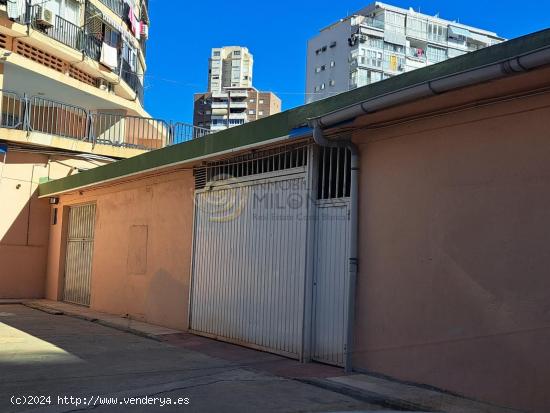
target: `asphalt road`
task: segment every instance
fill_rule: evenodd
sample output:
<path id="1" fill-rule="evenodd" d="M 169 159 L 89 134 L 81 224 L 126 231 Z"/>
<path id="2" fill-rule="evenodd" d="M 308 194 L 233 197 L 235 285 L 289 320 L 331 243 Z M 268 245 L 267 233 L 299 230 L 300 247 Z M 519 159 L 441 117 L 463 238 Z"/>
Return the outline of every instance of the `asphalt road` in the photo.
<path id="1" fill-rule="evenodd" d="M 381 409 L 341 394 L 296 381 L 236 366 L 235 364 L 194 351 L 180 348 L 71 317 L 52 315 L 18 305 L 0 305 L 0 412 L 67 412 L 91 410 L 95 412 L 276 412 L 303 412 L 376 411 Z"/>

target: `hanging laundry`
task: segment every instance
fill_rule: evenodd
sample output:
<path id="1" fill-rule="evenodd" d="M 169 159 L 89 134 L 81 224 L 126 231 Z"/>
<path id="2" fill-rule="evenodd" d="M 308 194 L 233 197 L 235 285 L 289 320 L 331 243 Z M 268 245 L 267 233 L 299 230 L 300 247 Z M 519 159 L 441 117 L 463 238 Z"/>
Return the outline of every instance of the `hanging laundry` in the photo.
<path id="1" fill-rule="evenodd" d="M 25 14 L 26 3 L 25 0 L 7 0 L 7 10 L 8 18 L 12 20 L 14 20 L 18 19 L 23 15 Z"/>
<path id="2" fill-rule="evenodd" d="M 116 69 L 118 66 L 118 52 L 116 48 L 111 46 L 104 42 L 102 45 L 101 53 L 100 62 L 106 66 L 112 69 Z"/>
<path id="3" fill-rule="evenodd" d="M 137 18 L 135 14 L 135 10 L 131 6 L 130 8 L 128 17 L 130 21 L 131 30 L 135 37 L 139 40 L 140 36 L 140 31 L 141 29 L 140 22 Z"/>

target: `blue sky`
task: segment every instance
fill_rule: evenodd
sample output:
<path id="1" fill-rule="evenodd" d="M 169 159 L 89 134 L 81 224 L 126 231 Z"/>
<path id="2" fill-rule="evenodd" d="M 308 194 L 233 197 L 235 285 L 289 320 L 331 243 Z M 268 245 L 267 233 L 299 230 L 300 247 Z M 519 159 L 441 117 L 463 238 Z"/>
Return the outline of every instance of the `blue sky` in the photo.
<path id="1" fill-rule="evenodd" d="M 370 0 L 279 0 L 271 3 L 254 0 L 226 1 L 150 0 L 151 30 L 147 50 L 148 73 L 145 80 L 146 92 L 146 108 L 153 117 L 192 123 L 193 93 L 205 91 L 207 87 L 208 58 L 212 47 L 234 45 L 247 46 L 254 55 L 254 86 L 261 90 L 269 90 L 278 94 L 283 102 L 283 110 L 301 105 L 304 101 L 306 44 L 308 39 L 313 36 L 322 28 L 343 17 L 369 4 Z M 421 12 L 433 15 L 439 13 L 440 17 L 493 31 L 506 38 L 512 38 L 550 27 L 550 0 L 525 0 L 518 3 L 507 0 L 497 1 L 474 1 L 392 0 L 387 3 L 406 8 L 413 7 Z"/>

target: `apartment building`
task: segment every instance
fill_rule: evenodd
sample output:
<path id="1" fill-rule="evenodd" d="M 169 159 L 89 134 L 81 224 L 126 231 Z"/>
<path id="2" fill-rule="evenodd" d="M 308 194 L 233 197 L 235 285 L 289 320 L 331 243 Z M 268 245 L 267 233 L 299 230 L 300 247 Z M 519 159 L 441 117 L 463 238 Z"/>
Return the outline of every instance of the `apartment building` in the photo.
<path id="1" fill-rule="evenodd" d="M 243 88 L 252 87 L 253 61 L 253 56 L 246 47 L 230 46 L 231 47 L 213 48 L 209 63 L 209 79 L 208 90 L 211 92 L 222 92 L 225 88 L 234 87 L 241 87 Z"/>
<path id="2" fill-rule="evenodd" d="M 392 6 L 381 2 L 375 2 L 361 10 L 327 27 L 308 42 L 306 88 L 306 102 L 310 102 L 373 83 L 409 71 L 433 64 L 496 44 L 506 40 L 495 33 L 414 11 Z"/>
<path id="3" fill-rule="evenodd" d="M 277 113 L 281 112 L 281 101 L 273 92 L 262 92 L 253 87 L 253 57 L 247 48 L 238 46 L 225 47 L 212 49 L 211 56 L 209 60 L 209 69 L 208 92 L 194 94 L 194 125 L 200 128 L 205 128 L 213 132 L 244 124 Z"/>
<path id="4" fill-rule="evenodd" d="M 185 134 L 196 135 L 192 125 L 172 124 L 150 118 L 144 108 L 144 75 L 146 71 L 146 45 L 150 25 L 147 0 L 0 0 L 0 208 L 0 260 L 4 268 L 0 271 L 0 298 L 41 298 L 49 232 L 43 220 L 55 222 L 61 217 L 50 215 L 48 203 L 37 199 L 36 192 L 39 183 L 76 174 L 185 139 Z"/>
<path id="5" fill-rule="evenodd" d="M 219 92 L 211 92 L 195 94 L 194 105 L 194 124 L 199 127 L 209 129 L 213 132 L 240 125 L 263 118 L 281 111 L 281 101 L 273 92 L 261 92 L 252 87 L 244 88 L 235 88 L 231 87 Z"/>

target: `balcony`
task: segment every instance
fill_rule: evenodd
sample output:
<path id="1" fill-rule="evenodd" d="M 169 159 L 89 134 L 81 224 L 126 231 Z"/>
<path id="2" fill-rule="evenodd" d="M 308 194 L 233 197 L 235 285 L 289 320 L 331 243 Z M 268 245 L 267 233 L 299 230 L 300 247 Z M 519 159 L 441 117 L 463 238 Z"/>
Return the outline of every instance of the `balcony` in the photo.
<path id="1" fill-rule="evenodd" d="M 0 128 L 24 131 L 30 134 L 34 132 L 91 144 L 93 149 L 96 145 L 105 145 L 114 147 L 144 150 L 158 149 L 178 143 L 201 137 L 210 134 L 209 130 L 180 122 L 174 122 L 157 119 L 106 113 L 90 111 L 84 108 L 60 102 L 41 96 L 26 97 L 10 91 L 0 90 L 2 97 L 2 107 L 0 115 Z"/>
<path id="2" fill-rule="evenodd" d="M 371 28 L 377 29 L 380 30 L 384 30 L 385 26 L 385 22 L 383 20 L 377 19 L 370 17 L 365 17 L 365 19 L 360 24 L 365 25 Z"/>
<path id="3" fill-rule="evenodd" d="M 137 97 L 143 106 L 144 100 L 144 89 L 142 81 L 139 76 L 132 69 L 128 62 L 123 59 L 121 61 L 122 68 L 121 66 L 121 77 L 136 94 Z"/>
<path id="4" fill-rule="evenodd" d="M 248 91 L 246 90 L 234 90 L 228 89 L 228 92 L 232 98 L 247 98 L 248 96 Z"/>
<path id="5" fill-rule="evenodd" d="M 407 50 L 406 56 L 411 59 L 416 60 L 420 62 L 426 62 L 427 59 L 425 50 L 421 48 L 408 47 Z"/>
<path id="6" fill-rule="evenodd" d="M 214 109 L 227 109 L 228 107 L 228 102 L 212 102 L 211 104 L 211 108 Z"/>
<path id="7" fill-rule="evenodd" d="M 98 0 L 112 11 L 118 16 L 122 18 L 125 17 L 124 14 L 124 1 L 122 0 Z"/>
<path id="8" fill-rule="evenodd" d="M 233 101 L 231 102 L 230 103 L 230 108 L 233 109 L 247 109 L 248 105 L 246 101 Z"/>
<path id="9" fill-rule="evenodd" d="M 18 22 L 21 24 L 30 24 L 33 29 L 73 49 L 83 53 L 93 61 L 99 62 L 101 57 L 102 40 L 91 34 L 83 27 L 80 27 L 56 15 L 52 25 L 44 24 L 39 18 L 43 9 L 41 5 L 36 5 L 28 8 L 26 12 L 21 16 Z M 139 77 L 123 59 L 122 62 L 122 68 L 117 68 L 116 72 L 120 74 L 125 83 L 135 92 L 139 100 L 143 105 L 144 95 L 143 85 Z M 90 83 L 97 87 L 96 79 L 90 77 Z M 14 49 L 16 53 L 20 52 Z"/>

